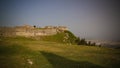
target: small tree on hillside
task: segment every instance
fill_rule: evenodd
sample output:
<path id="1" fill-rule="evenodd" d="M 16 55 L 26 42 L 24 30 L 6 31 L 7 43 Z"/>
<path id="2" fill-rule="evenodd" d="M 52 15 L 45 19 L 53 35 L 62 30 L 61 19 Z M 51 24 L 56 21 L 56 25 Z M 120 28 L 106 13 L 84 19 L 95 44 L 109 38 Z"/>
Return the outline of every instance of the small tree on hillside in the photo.
<path id="1" fill-rule="evenodd" d="M 32 26 L 35 28 L 36 28 L 36 25 Z"/>
<path id="2" fill-rule="evenodd" d="M 85 39 L 81 39 L 80 43 L 81 41 L 81 45 L 87 45 L 87 43 Z"/>
<path id="3" fill-rule="evenodd" d="M 77 42 L 75 43 L 79 45 L 80 41 L 80 40 L 79 36 L 78 38 L 76 38 L 75 42 Z"/>
<path id="4" fill-rule="evenodd" d="M 78 45 L 87 45 L 87 43 L 85 39 L 81 39 L 78 43 Z"/>
<path id="5" fill-rule="evenodd" d="M 95 46 L 97 44 L 95 42 L 91 44 L 91 46 Z"/>
<path id="6" fill-rule="evenodd" d="M 90 46 L 91 45 L 91 41 L 88 41 L 88 44 L 86 45 Z"/>

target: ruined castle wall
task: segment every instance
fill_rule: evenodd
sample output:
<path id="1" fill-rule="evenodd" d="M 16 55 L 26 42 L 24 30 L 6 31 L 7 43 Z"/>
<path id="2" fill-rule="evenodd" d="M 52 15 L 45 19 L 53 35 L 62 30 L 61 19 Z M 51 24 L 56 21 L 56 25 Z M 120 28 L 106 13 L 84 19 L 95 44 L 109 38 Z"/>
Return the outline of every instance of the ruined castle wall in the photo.
<path id="1" fill-rule="evenodd" d="M 15 31 L 14 28 L 10 27 L 0 27 L 0 36 L 14 36 L 15 35 Z"/>
<path id="2" fill-rule="evenodd" d="M 27 26 L 28 27 L 15 27 L 16 35 L 17 36 L 23 36 L 27 37 L 30 36 L 34 36 L 34 32 L 33 28 L 31 28 Z"/>
<path id="3" fill-rule="evenodd" d="M 56 29 L 46 29 L 38 30 L 40 29 L 36 30 L 35 31 L 35 35 L 38 36 L 43 36 L 48 35 L 52 35 L 57 33 Z"/>
<path id="4" fill-rule="evenodd" d="M 26 32 L 16 32 L 16 36 L 26 36 L 24 37 L 34 36 L 34 33 Z"/>
<path id="5" fill-rule="evenodd" d="M 28 26 L 23 26 L 9 27 L 0 27 L 0 36 L 13 36 L 11 37 L 18 36 L 23 36 L 27 37 L 32 36 L 40 36 L 53 35 L 58 33 L 56 32 L 60 32 L 63 31 L 67 29 L 66 27 L 48 27 L 40 29 L 32 27 L 33 26 L 30 26 L 26 25 Z"/>
<path id="6" fill-rule="evenodd" d="M 44 32 L 45 33 L 48 35 L 52 35 L 57 33 L 56 29 L 45 29 Z"/>

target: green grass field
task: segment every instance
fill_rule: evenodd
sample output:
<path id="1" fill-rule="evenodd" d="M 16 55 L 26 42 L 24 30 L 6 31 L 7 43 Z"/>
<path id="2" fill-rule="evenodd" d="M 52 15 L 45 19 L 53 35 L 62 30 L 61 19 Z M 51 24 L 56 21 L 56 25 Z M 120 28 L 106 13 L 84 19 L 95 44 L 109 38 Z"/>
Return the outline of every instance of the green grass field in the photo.
<path id="1" fill-rule="evenodd" d="M 120 50 L 118 49 L 113 49 L 100 47 L 92 46 L 84 46 L 70 45 L 62 43 L 46 41 L 35 40 L 33 39 L 21 37 L 17 37 L 19 38 L 0 38 L 0 68 L 119 68 L 120 66 Z M 29 63 L 29 59 L 32 63 L 33 64 Z"/>

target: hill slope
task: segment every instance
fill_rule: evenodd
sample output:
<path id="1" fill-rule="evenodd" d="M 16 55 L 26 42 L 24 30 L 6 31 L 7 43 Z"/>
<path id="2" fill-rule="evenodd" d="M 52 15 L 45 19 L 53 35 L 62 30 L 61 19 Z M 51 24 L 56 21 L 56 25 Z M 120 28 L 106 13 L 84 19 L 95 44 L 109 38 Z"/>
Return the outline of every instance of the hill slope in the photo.
<path id="1" fill-rule="evenodd" d="M 65 32 L 61 32 L 54 35 L 46 36 L 40 36 L 39 39 L 43 41 L 48 41 L 62 43 L 66 43 L 75 44 L 75 40 L 77 39 L 73 33 L 69 31 L 63 31 Z"/>
<path id="2" fill-rule="evenodd" d="M 3 38 L 5 39 L 0 39 L 0 68 L 119 68 L 120 66 L 120 51 L 116 49 L 101 48 L 97 47 L 81 46 L 76 46 L 78 45 L 71 46 L 64 44 L 57 43 L 55 42 L 41 41 L 32 39 L 24 38 Z"/>

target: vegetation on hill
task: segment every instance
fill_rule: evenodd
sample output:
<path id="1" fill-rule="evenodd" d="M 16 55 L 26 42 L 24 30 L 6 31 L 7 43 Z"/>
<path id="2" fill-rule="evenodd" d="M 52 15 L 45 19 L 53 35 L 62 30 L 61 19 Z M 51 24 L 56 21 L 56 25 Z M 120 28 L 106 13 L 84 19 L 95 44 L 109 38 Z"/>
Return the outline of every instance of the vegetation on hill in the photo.
<path id="1" fill-rule="evenodd" d="M 71 32 L 69 31 L 62 31 L 64 32 L 60 32 L 54 35 L 46 36 L 40 36 L 40 40 L 45 41 L 49 41 L 54 42 L 63 43 L 76 44 L 76 39 L 77 39 L 75 35 Z"/>
<path id="2" fill-rule="evenodd" d="M 81 40 L 78 36 L 78 39 L 72 32 L 68 31 L 62 31 L 64 32 L 60 32 L 54 35 L 45 36 L 41 36 L 40 35 L 39 40 L 46 41 L 56 42 L 61 43 L 65 43 L 70 45 L 73 44 L 81 45 L 94 46 L 97 44 L 93 43 L 89 42 L 91 41 L 88 42 L 84 39 L 81 38 Z"/>
<path id="3" fill-rule="evenodd" d="M 0 38 L 0 68 L 119 68 L 120 66 L 120 53 L 119 49 L 113 49 L 105 48 L 101 47 L 101 48 L 94 46 L 95 47 L 83 46 L 79 46 L 75 45 L 71 46 L 64 44 L 55 42 L 45 41 L 36 40 L 23 37 L 19 37 L 15 38 Z"/>
<path id="4" fill-rule="evenodd" d="M 79 45 L 92 46 L 96 46 L 96 44 L 94 41 L 93 43 L 90 41 L 86 41 L 84 38 L 80 39 L 79 36 L 76 40 L 76 44 Z M 101 47 L 101 45 L 97 45 L 97 46 Z"/>

